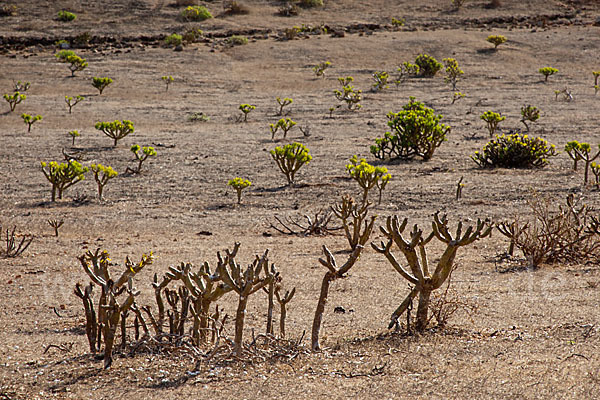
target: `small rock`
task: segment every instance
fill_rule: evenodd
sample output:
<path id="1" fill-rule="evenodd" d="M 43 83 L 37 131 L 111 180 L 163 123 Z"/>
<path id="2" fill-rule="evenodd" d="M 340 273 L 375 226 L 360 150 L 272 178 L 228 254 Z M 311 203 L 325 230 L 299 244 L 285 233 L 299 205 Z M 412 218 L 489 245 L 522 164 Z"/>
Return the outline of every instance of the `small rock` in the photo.
<path id="1" fill-rule="evenodd" d="M 183 51 L 183 46 L 181 45 L 177 45 L 174 49 L 174 51 L 179 52 Z"/>

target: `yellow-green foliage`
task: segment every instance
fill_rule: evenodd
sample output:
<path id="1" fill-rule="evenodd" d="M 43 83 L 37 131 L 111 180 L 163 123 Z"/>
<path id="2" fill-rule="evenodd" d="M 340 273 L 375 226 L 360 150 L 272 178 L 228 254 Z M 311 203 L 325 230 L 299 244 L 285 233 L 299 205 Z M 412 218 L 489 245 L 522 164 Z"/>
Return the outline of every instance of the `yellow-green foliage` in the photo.
<path id="1" fill-rule="evenodd" d="M 28 133 L 29 131 L 30 133 L 31 127 L 36 121 L 42 120 L 42 116 L 40 115 L 33 116 L 25 113 L 24 112 L 21 116 L 22 120 L 23 118 L 24 123 L 28 125 Z"/>
<path id="2" fill-rule="evenodd" d="M 269 152 L 279 168 L 286 177 L 289 185 L 293 185 L 296 172 L 304 165 L 309 163 L 312 159 L 309 149 L 303 145 L 295 142 L 296 143 L 288 144 L 282 147 L 277 147 Z"/>
<path id="3" fill-rule="evenodd" d="M 467 96 L 461 92 L 454 92 L 452 102 L 451 104 L 453 104 L 458 100 L 462 99 L 463 98 Z"/>
<path id="4" fill-rule="evenodd" d="M 138 161 L 138 165 L 136 170 L 130 170 L 135 173 L 140 173 L 143 162 L 150 157 L 156 156 L 158 154 L 153 147 L 144 147 L 140 148 L 140 146 L 136 144 L 131 146 L 130 150 L 135 156 Z M 140 151 L 141 148 L 141 153 Z"/>
<path id="5" fill-rule="evenodd" d="M 471 158 L 481 167 L 520 168 L 526 168 L 543 167 L 548 164 L 548 158 L 556 155 L 556 150 L 554 145 L 549 143 L 545 140 L 538 137 L 532 137 L 518 133 L 498 136 L 485 145 L 482 152 L 477 151 Z"/>
<path id="6" fill-rule="evenodd" d="M 236 190 L 237 194 L 237 201 L 239 205 L 241 202 L 241 194 L 243 190 L 250 186 L 251 186 L 251 182 L 249 180 L 238 177 L 231 179 L 228 181 L 228 185 L 232 187 Z"/>
<path id="7" fill-rule="evenodd" d="M 181 17 L 186 20 L 191 21 L 201 21 L 212 18 L 214 17 L 212 15 L 206 7 L 202 6 L 189 6 L 181 12 Z"/>
<path id="8" fill-rule="evenodd" d="M 580 160 L 585 161 L 584 181 L 587 185 L 588 181 L 589 169 L 592 162 L 597 159 L 600 155 L 600 145 L 598 146 L 599 150 L 595 155 L 591 154 L 592 149 L 590 144 L 585 142 L 569 141 L 565 146 L 565 150 L 568 154 L 574 161 L 574 170 L 578 169 L 577 168 L 577 162 Z"/>
<path id="9" fill-rule="evenodd" d="M 537 107 L 530 105 L 526 105 L 521 107 L 521 117 L 522 115 L 521 121 L 526 127 L 527 131 L 529 131 L 529 127 L 527 123 L 527 121 L 531 122 L 535 122 L 539 119 L 540 115 L 540 111 Z"/>
<path id="10" fill-rule="evenodd" d="M 94 175 L 94 178 L 98 186 L 98 195 L 100 200 L 102 200 L 102 196 L 104 187 L 108 182 L 111 179 L 118 175 L 116 171 L 110 166 L 105 166 L 101 164 L 91 164 L 90 168 Z"/>
<path id="11" fill-rule="evenodd" d="M 111 78 L 105 77 L 93 77 L 92 80 L 92 86 L 99 90 L 99 94 L 101 95 L 104 89 L 110 85 L 113 81 Z"/>
<path id="12" fill-rule="evenodd" d="M 494 112 L 490 110 L 488 110 L 479 117 L 486 122 L 490 137 L 492 137 L 497 129 L 500 122 L 507 118 L 498 113 Z"/>
<path id="13" fill-rule="evenodd" d="M 486 40 L 488 42 L 494 45 L 494 49 L 497 49 L 499 45 L 500 45 L 506 42 L 507 40 L 505 36 L 501 35 L 489 35 Z"/>
<path id="14" fill-rule="evenodd" d="M 69 68 L 73 76 L 75 76 L 75 72 L 84 70 L 88 65 L 86 60 L 76 55 L 73 51 L 69 50 L 62 50 L 54 56 L 61 62 L 70 64 Z"/>
<path id="15" fill-rule="evenodd" d="M 65 101 L 69 109 L 69 114 L 73 113 L 72 112 L 72 109 L 75 105 L 84 100 L 84 97 L 79 95 L 78 94 L 75 98 L 75 100 L 73 97 L 65 96 Z"/>
<path id="16" fill-rule="evenodd" d="M 445 81 L 452 84 L 452 90 L 456 90 L 456 85 L 459 79 L 460 75 L 465 74 L 459 67 L 457 60 L 450 58 L 443 59 L 445 67 L 446 74 Z"/>
<path id="17" fill-rule="evenodd" d="M 17 104 L 18 104 L 25 100 L 27 96 L 17 91 L 13 95 L 5 94 L 3 95 L 4 99 L 8 102 L 10 107 L 10 111 L 13 112 L 15 109 Z"/>
<path id="18" fill-rule="evenodd" d="M 284 133 L 282 138 L 286 138 L 287 132 L 297 124 L 297 123 L 292 120 L 289 118 L 282 118 L 275 124 L 269 124 L 272 135 L 272 140 L 273 140 L 276 133 L 280 128 Z"/>
<path id="19" fill-rule="evenodd" d="M 231 35 L 227 40 L 228 44 L 233 45 L 231 46 L 241 45 L 245 45 L 249 42 L 248 41 L 247 37 L 239 35 Z"/>
<path id="20" fill-rule="evenodd" d="M 239 108 L 242 113 L 243 113 L 244 117 L 244 122 L 247 122 L 247 118 L 248 114 L 256 108 L 256 106 L 248 104 L 240 104 Z"/>
<path id="21" fill-rule="evenodd" d="M 56 196 L 58 193 L 58 198 L 62 199 L 63 192 L 69 187 L 84 179 L 85 178 L 85 174 L 88 170 L 87 166 L 82 168 L 81 164 L 74 160 L 71 160 L 66 163 L 58 163 L 54 161 L 48 163 L 44 162 L 41 162 L 42 171 L 47 179 L 52 185 L 52 201 L 56 201 Z"/>
<path id="22" fill-rule="evenodd" d="M 68 135 L 72 137 L 72 144 L 74 147 L 75 143 L 75 139 L 80 136 L 80 132 L 79 134 L 78 130 L 73 130 L 68 132 Z"/>
<path id="23" fill-rule="evenodd" d="M 73 13 L 68 11 L 62 10 L 58 12 L 58 19 L 59 21 L 68 22 L 72 21 L 76 19 L 76 14 Z"/>
<path id="24" fill-rule="evenodd" d="M 433 57 L 426 54 L 420 54 L 415 58 L 415 63 L 419 68 L 419 72 L 420 76 L 427 77 L 431 77 L 435 76 L 438 71 L 442 68 L 442 64 L 441 64 Z"/>
<path id="25" fill-rule="evenodd" d="M 330 67 L 331 66 L 331 62 L 327 61 L 325 61 L 314 66 L 312 69 L 317 77 L 324 77 L 326 69 Z"/>
<path id="26" fill-rule="evenodd" d="M 120 121 L 116 120 L 112 122 L 100 122 L 96 123 L 95 128 L 101 131 L 109 137 L 114 140 L 114 146 L 116 146 L 119 140 L 125 137 L 129 134 L 134 132 L 134 127 L 132 121 L 126 120 Z"/>
<path id="27" fill-rule="evenodd" d="M 276 101 L 277 101 L 280 107 L 278 114 L 279 115 L 283 115 L 283 108 L 293 103 L 293 99 L 291 98 L 287 98 L 287 97 L 282 100 L 280 97 L 276 97 Z"/>
<path id="28" fill-rule="evenodd" d="M 349 110 L 355 109 L 356 110 L 361 108 L 360 102 L 362 98 L 362 90 L 355 90 L 353 85 L 350 84 L 354 81 L 354 77 L 348 76 L 346 77 L 339 77 L 338 80 L 342 86 L 342 90 L 335 90 L 333 91 L 336 98 L 340 101 L 346 103 Z"/>
<path id="29" fill-rule="evenodd" d="M 182 35 L 181 35 L 174 33 L 170 35 L 168 35 L 165 39 L 165 44 L 168 46 L 177 46 L 182 44 L 183 39 Z"/>
<path id="30" fill-rule="evenodd" d="M 168 91 L 169 85 L 174 82 L 174 78 L 171 76 L 162 76 L 161 78 L 165 84 L 166 86 L 166 91 Z"/>
<path id="31" fill-rule="evenodd" d="M 559 70 L 555 68 L 551 67 L 545 67 L 541 68 L 537 71 L 541 74 L 544 75 L 545 79 L 545 81 L 547 81 L 549 76 L 553 75 L 559 72 Z"/>
<path id="32" fill-rule="evenodd" d="M 350 175 L 358 184 L 363 190 L 363 204 L 367 202 L 368 193 L 370 189 L 377 187 L 379 191 L 379 203 L 381 200 L 381 193 L 391 178 L 391 174 L 389 174 L 386 167 L 376 167 L 368 164 L 364 158 L 358 160 L 358 158 L 355 154 L 350 160 L 350 164 L 346 164 L 346 168 Z"/>
<path id="33" fill-rule="evenodd" d="M 375 71 L 372 75 L 375 82 L 373 85 L 373 89 L 376 91 L 380 91 L 388 87 L 387 86 L 387 85 L 389 77 L 389 73 L 385 71 Z"/>

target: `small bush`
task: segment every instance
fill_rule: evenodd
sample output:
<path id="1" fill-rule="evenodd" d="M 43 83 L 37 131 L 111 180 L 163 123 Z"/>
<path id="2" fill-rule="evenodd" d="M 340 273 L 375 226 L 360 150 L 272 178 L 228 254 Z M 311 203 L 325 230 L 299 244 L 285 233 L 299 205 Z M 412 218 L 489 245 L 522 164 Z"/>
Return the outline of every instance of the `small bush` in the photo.
<path id="1" fill-rule="evenodd" d="M 66 163 L 62 163 L 60 164 L 54 161 L 49 163 L 41 162 L 42 171 L 47 179 L 52 185 L 51 198 L 53 202 L 56 200 L 56 194 L 60 200 L 64 191 L 64 190 L 82 180 L 85 178 L 85 174 L 88 170 L 87 166 L 82 168 L 81 164 L 73 160 L 71 160 Z"/>
<path id="2" fill-rule="evenodd" d="M 227 43 L 233 46 L 240 45 L 245 45 L 248 43 L 248 39 L 244 36 L 238 35 L 232 35 L 227 39 Z"/>
<path id="3" fill-rule="evenodd" d="M 325 77 L 325 71 L 331 66 L 331 62 L 327 61 L 325 61 L 314 66 L 312 69 L 316 76 L 317 77 Z"/>
<path id="4" fill-rule="evenodd" d="M 341 90 L 335 90 L 333 91 L 336 98 L 340 101 L 346 103 L 348 110 L 357 110 L 361 108 L 360 102 L 362 98 L 362 90 L 355 90 L 353 85 L 350 84 L 354 81 L 354 78 L 350 76 L 347 77 L 339 77 L 338 80 L 342 86 Z"/>
<path id="5" fill-rule="evenodd" d="M 324 5 L 323 0 L 301 0 L 299 5 L 306 8 L 321 7 Z"/>
<path id="6" fill-rule="evenodd" d="M 430 56 L 426 54 L 420 54 L 415 58 L 415 63 L 419 68 L 419 72 L 420 76 L 425 77 L 432 77 L 442 68 L 442 64 L 439 63 L 435 58 Z"/>
<path id="7" fill-rule="evenodd" d="M 490 137 L 493 137 L 497 129 L 500 122 L 507 118 L 498 113 L 494 112 L 490 110 L 488 110 L 479 117 L 486 122 Z"/>
<path id="8" fill-rule="evenodd" d="M 17 7 L 14 5 L 0 5 L 0 17 L 13 16 L 17 14 Z"/>
<path id="9" fill-rule="evenodd" d="M 33 116 L 25 113 L 24 112 L 21 116 L 22 120 L 23 118 L 24 123 L 28 125 L 28 134 L 31 130 L 31 126 L 36 122 L 43 119 L 44 118 L 40 115 Z"/>
<path id="10" fill-rule="evenodd" d="M 71 12 L 62 10 L 58 12 L 58 20 L 64 22 L 68 22 L 72 21 L 76 19 L 76 14 L 72 13 Z"/>
<path id="11" fill-rule="evenodd" d="M 105 77 L 93 77 L 92 80 L 92 86 L 98 90 L 99 90 L 99 94 L 102 95 L 104 89 L 110 85 L 113 81 L 111 78 Z"/>
<path id="12" fill-rule="evenodd" d="M 118 175 L 116 171 L 110 166 L 105 166 L 101 164 L 91 164 L 90 168 L 93 174 L 94 174 L 94 178 L 97 184 L 98 190 L 98 194 L 99 200 L 103 200 L 103 193 L 104 187 L 108 182 L 111 179 Z"/>
<path id="13" fill-rule="evenodd" d="M 71 76 L 75 76 L 75 72 L 80 71 L 86 68 L 88 64 L 86 60 L 76 55 L 73 51 L 69 50 L 62 50 L 54 56 L 61 62 L 70 64 L 69 68 L 72 74 Z"/>
<path id="14" fill-rule="evenodd" d="M 185 43 L 193 43 L 198 42 L 201 37 L 203 33 L 203 31 L 202 30 L 198 28 L 194 28 L 187 31 L 182 35 L 182 41 Z"/>
<path id="15" fill-rule="evenodd" d="M 165 39 L 165 45 L 174 47 L 182 44 L 183 39 L 182 35 L 181 35 L 174 33 L 170 35 L 168 35 Z"/>
<path id="16" fill-rule="evenodd" d="M 241 178 L 237 177 L 228 181 L 228 185 L 232 187 L 236 190 L 237 196 L 237 203 L 240 204 L 241 202 L 241 195 L 243 190 L 250 186 L 251 186 L 251 182 L 248 180 Z"/>
<path id="17" fill-rule="evenodd" d="M 284 173 L 287 179 L 289 185 L 293 185 L 295 182 L 295 174 L 302 166 L 309 163 L 312 159 L 309 149 L 303 145 L 295 142 L 296 143 L 288 144 L 282 147 L 277 147 L 269 152 L 277 164 L 282 173 Z"/>
<path id="18" fill-rule="evenodd" d="M 488 42 L 494 45 L 494 46 L 495 51 L 498 47 L 500 45 L 506 42 L 508 40 L 502 35 L 489 35 L 486 40 Z"/>
<path id="19" fill-rule="evenodd" d="M 551 67 L 544 67 L 542 68 L 541 68 L 537 71 L 541 74 L 544 75 L 545 79 L 544 80 L 546 83 L 548 80 L 549 76 L 553 75 L 559 72 L 559 70 L 555 68 Z"/>
<path id="20" fill-rule="evenodd" d="M 452 58 L 444 58 L 443 61 L 445 65 L 446 76 L 444 80 L 452 85 L 452 91 L 456 90 L 456 86 L 459 79 L 460 75 L 465 74 L 460 68 L 457 61 Z"/>
<path id="21" fill-rule="evenodd" d="M 100 122 L 96 123 L 95 128 L 101 131 L 106 135 L 114 140 L 114 146 L 116 147 L 119 140 L 125 137 L 129 134 L 134 132 L 134 126 L 132 122 L 127 120 L 120 121 L 116 120 L 113 122 Z"/>
<path id="22" fill-rule="evenodd" d="M 538 137 L 534 138 L 520 133 L 514 133 L 514 134 L 498 136 L 486 144 L 481 152 L 478 151 L 470 158 L 481 167 L 498 168 L 541 168 L 548 164 L 548 158 L 556 155 L 555 146 Z"/>
<path id="23" fill-rule="evenodd" d="M 243 114 L 243 121 L 246 122 L 247 122 L 247 118 L 249 113 L 253 111 L 256 107 L 256 106 L 248 104 L 240 104 L 239 109 Z"/>
<path id="24" fill-rule="evenodd" d="M 389 77 L 389 73 L 385 71 L 377 71 L 372 74 L 372 76 L 374 81 L 373 88 L 374 91 L 380 91 L 388 87 L 387 86 L 387 85 Z"/>
<path id="25" fill-rule="evenodd" d="M 403 110 L 397 113 L 388 113 L 388 126 L 392 128 L 392 132 L 386 132 L 382 138 L 378 138 L 370 148 L 371 153 L 377 158 L 382 160 L 387 158 L 396 159 L 410 159 L 418 156 L 425 160 L 429 160 L 440 145 L 447 140 L 447 135 L 450 131 L 450 127 L 439 122 L 444 116 L 435 114 L 434 110 L 425 106 L 411 97 L 409 103 L 403 106 Z"/>
<path id="26" fill-rule="evenodd" d="M 130 150 L 135 156 L 138 163 L 136 169 L 127 168 L 127 172 L 135 173 L 136 174 L 141 172 L 142 165 L 144 161 L 146 161 L 149 157 L 153 157 L 157 155 L 156 150 L 152 147 L 141 147 L 136 144 L 131 146 Z"/>
<path id="27" fill-rule="evenodd" d="M 18 104 L 25 100 L 27 96 L 17 91 L 13 95 L 5 94 L 3 95 L 4 99 L 8 102 L 10 107 L 10 111 L 13 112 L 15 109 L 17 104 Z"/>
<path id="28" fill-rule="evenodd" d="M 69 114 L 73 113 L 72 112 L 72 108 L 80 102 L 84 100 L 84 97 L 79 95 L 78 95 L 74 98 L 69 96 L 65 96 L 65 101 L 69 109 Z"/>
<path id="29" fill-rule="evenodd" d="M 368 194 L 369 190 L 377 186 L 379 193 L 379 203 L 381 203 L 382 192 L 391 178 L 391 174 L 388 173 L 388 169 L 385 167 L 378 167 L 368 164 L 364 158 L 359 160 L 355 154 L 350 160 L 350 164 L 346 164 L 346 168 L 351 177 L 356 181 L 363 191 L 362 203 L 367 205 Z"/>
<path id="30" fill-rule="evenodd" d="M 539 119 L 540 115 L 540 111 L 537 107 L 529 105 L 524 105 L 526 106 L 521 107 L 521 117 L 522 115 L 521 121 L 525 126 L 528 132 L 531 129 L 527 123 L 527 121 L 531 122 L 535 122 Z"/>
<path id="31" fill-rule="evenodd" d="M 184 20 L 191 21 L 203 21 L 214 17 L 212 15 L 206 7 L 202 6 L 189 6 L 183 10 L 180 15 Z"/>

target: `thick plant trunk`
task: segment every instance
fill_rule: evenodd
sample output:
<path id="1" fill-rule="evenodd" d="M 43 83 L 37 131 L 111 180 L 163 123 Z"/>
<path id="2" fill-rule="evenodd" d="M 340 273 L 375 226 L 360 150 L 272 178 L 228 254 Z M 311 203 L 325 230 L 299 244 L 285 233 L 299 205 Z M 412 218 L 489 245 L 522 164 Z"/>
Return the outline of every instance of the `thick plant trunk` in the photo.
<path id="1" fill-rule="evenodd" d="M 272 335 L 274 334 L 273 323 L 273 319 L 274 297 L 274 288 L 275 286 L 273 282 L 268 286 L 268 308 L 267 315 L 266 330 L 266 334 L 270 334 Z"/>
<path id="2" fill-rule="evenodd" d="M 243 331 L 244 321 L 248 299 L 248 296 L 244 295 L 240 295 L 238 306 L 236 314 L 235 334 L 234 345 L 234 356 L 241 357 L 242 353 L 243 335 Z"/>
<path id="3" fill-rule="evenodd" d="M 424 331 L 427 325 L 428 319 L 428 311 L 430 300 L 431 290 L 422 289 L 419 293 L 419 298 L 417 314 L 416 329 L 420 332 Z"/>
<path id="4" fill-rule="evenodd" d="M 320 295 L 314 317 L 312 328 L 312 338 L 311 336 L 312 351 L 320 351 L 319 336 L 322 320 L 323 315 L 327 301 L 329 287 L 331 282 L 336 276 L 331 272 L 327 272 L 324 276 L 321 287 Z"/>
<path id="5" fill-rule="evenodd" d="M 281 308 L 280 317 L 280 336 L 281 338 L 285 338 L 285 321 L 287 313 L 286 306 L 285 304 L 282 304 Z"/>

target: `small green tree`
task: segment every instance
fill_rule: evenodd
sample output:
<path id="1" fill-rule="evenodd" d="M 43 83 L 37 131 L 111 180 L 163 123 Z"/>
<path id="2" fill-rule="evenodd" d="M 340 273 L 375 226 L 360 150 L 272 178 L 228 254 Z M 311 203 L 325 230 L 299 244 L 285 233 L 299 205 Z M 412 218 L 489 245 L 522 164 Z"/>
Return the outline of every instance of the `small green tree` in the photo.
<path id="1" fill-rule="evenodd" d="M 289 118 L 282 118 L 275 124 L 269 124 L 272 135 L 272 140 L 274 140 L 275 134 L 280 128 L 283 132 L 283 138 L 285 139 L 287 135 L 287 132 L 294 127 L 297 123 L 292 120 Z"/>
<path id="2" fill-rule="evenodd" d="M 360 102 L 362 98 L 362 90 L 355 90 L 353 85 L 350 84 L 354 81 L 354 78 L 350 76 L 346 77 L 339 77 L 338 80 L 342 86 L 342 90 L 335 90 L 333 91 L 336 98 L 340 101 L 346 103 L 348 110 L 356 110 L 361 108 Z"/>
<path id="3" fill-rule="evenodd" d="M 67 96 L 65 96 L 65 101 L 69 109 L 69 114 L 73 113 L 72 112 L 72 108 L 80 102 L 84 100 L 85 99 L 83 96 L 77 95 L 75 98 Z"/>
<path id="4" fill-rule="evenodd" d="M 71 130 L 73 131 L 69 131 L 68 134 L 72 139 L 72 146 L 76 145 L 75 144 L 75 139 L 80 136 L 80 132 L 79 134 L 78 130 Z"/>
<path id="5" fill-rule="evenodd" d="M 136 144 L 131 146 L 130 150 L 135 156 L 138 162 L 137 168 L 133 169 L 127 168 L 128 172 L 136 173 L 136 174 L 141 172 L 142 165 L 144 161 L 145 161 L 150 157 L 156 156 L 158 154 L 153 147 L 146 147 L 140 148 L 140 146 Z M 141 153 L 140 151 L 141 148 Z"/>
<path id="6" fill-rule="evenodd" d="M 315 74 L 317 78 L 320 77 L 325 77 L 325 71 L 331 66 L 331 62 L 327 61 L 325 61 L 314 66 L 312 69 Z"/>
<path id="7" fill-rule="evenodd" d="M 521 121 L 525 126 L 528 132 L 529 132 L 530 128 L 528 124 L 527 125 L 527 121 L 531 122 L 535 122 L 539 119 L 540 115 L 540 111 L 537 107 L 529 105 L 526 105 L 521 107 Z"/>
<path id="8" fill-rule="evenodd" d="M 81 164 L 74 160 L 70 160 L 65 163 L 60 164 L 54 161 L 49 163 L 41 162 L 41 169 L 47 179 L 52 185 L 51 198 L 53 202 L 56 201 L 56 196 L 58 193 L 58 198 L 62 200 L 62 194 L 66 189 L 79 182 L 85 178 L 85 174 L 88 170 L 87 166 L 82 168 Z"/>
<path id="9" fill-rule="evenodd" d="M 420 68 L 418 65 L 409 63 L 410 62 L 405 62 L 396 70 L 399 74 L 398 78 L 393 82 L 398 86 L 408 78 L 418 76 L 420 72 Z"/>
<path id="10" fill-rule="evenodd" d="M 106 135 L 114 140 L 114 146 L 116 147 L 119 140 L 134 132 L 134 126 L 132 122 L 127 120 L 120 121 L 116 120 L 112 122 L 99 122 L 95 124 L 95 129 L 102 131 Z"/>
<path id="11" fill-rule="evenodd" d="M 103 193 L 104 187 L 108 182 L 111 179 L 118 175 L 114 169 L 109 166 L 105 166 L 101 164 L 91 164 L 90 168 L 94 175 L 94 178 L 97 184 L 98 188 L 98 194 L 99 200 L 103 200 Z"/>
<path id="12" fill-rule="evenodd" d="M 31 85 L 30 82 L 23 81 L 23 82 L 19 80 L 15 83 L 14 84 L 14 91 L 17 92 L 25 92 L 29 89 Z"/>
<path id="13" fill-rule="evenodd" d="M 17 104 L 18 104 L 25 100 L 27 96 L 17 91 L 13 95 L 5 94 L 3 95 L 4 99 L 8 102 L 10 107 L 10 111 L 13 112 L 15 109 Z"/>
<path id="14" fill-rule="evenodd" d="M 165 84 L 166 89 L 165 90 L 167 93 L 170 83 L 171 85 L 174 81 L 174 79 L 173 77 L 169 75 L 170 76 L 162 76 L 161 78 L 162 80 Z"/>
<path id="15" fill-rule="evenodd" d="M 293 103 L 293 99 L 291 98 L 287 98 L 287 97 L 282 100 L 280 97 L 276 97 L 276 101 L 277 101 L 280 107 L 277 115 L 281 116 L 285 114 L 283 114 L 283 109 L 287 106 Z"/>
<path id="16" fill-rule="evenodd" d="M 350 175 L 358 184 L 363 190 L 362 203 L 367 204 L 369 190 L 377 186 L 379 193 L 379 205 L 381 202 L 382 192 L 391 178 L 386 167 L 376 167 L 368 164 L 364 158 L 359 160 L 355 154 L 350 160 L 350 164 L 346 164 L 346 169 Z"/>
<path id="17" fill-rule="evenodd" d="M 593 161 L 590 165 L 590 168 L 595 178 L 595 182 L 596 188 L 600 188 L 600 165 L 594 162 Z"/>
<path id="18" fill-rule="evenodd" d="M 494 50 L 497 50 L 498 46 L 506 42 L 508 40 L 502 35 L 489 35 L 486 40 L 488 42 L 494 45 Z"/>
<path id="19" fill-rule="evenodd" d="M 445 81 L 448 83 L 452 84 L 452 90 L 455 91 L 457 83 L 459 79 L 460 75 L 465 74 L 459 67 L 457 60 L 450 58 L 443 59 L 445 67 L 446 74 Z"/>
<path id="20" fill-rule="evenodd" d="M 247 122 L 247 118 L 249 113 L 253 111 L 256 107 L 256 106 L 248 104 L 240 104 L 239 108 L 240 110 L 243 114 L 243 121 L 246 122 Z"/>
<path id="21" fill-rule="evenodd" d="M 442 64 L 441 64 L 433 57 L 426 54 L 420 54 L 415 58 L 415 63 L 419 68 L 419 72 L 420 76 L 425 77 L 431 77 L 435 76 L 438 71 L 442 68 Z"/>
<path id="22" fill-rule="evenodd" d="M 388 81 L 389 77 L 389 73 L 385 71 L 375 71 L 372 75 L 374 81 L 373 88 L 374 91 L 380 91 L 386 88 L 387 88 Z"/>
<path id="23" fill-rule="evenodd" d="M 600 77 L 600 71 L 592 71 L 592 73 L 594 77 L 594 87 L 598 86 L 598 81 Z"/>
<path id="24" fill-rule="evenodd" d="M 73 13 L 68 11 L 62 10 L 58 12 L 57 19 L 60 21 L 64 22 L 68 22 L 72 21 L 76 19 L 76 14 Z"/>
<path id="25" fill-rule="evenodd" d="M 579 148 L 581 145 L 578 141 L 571 141 L 566 144 L 564 149 L 565 151 L 574 162 L 573 166 L 573 170 L 577 172 L 578 161 L 582 160 L 578 153 L 574 151 L 575 148 Z M 586 143 L 585 143 L 588 147 L 590 145 Z"/>
<path id="26" fill-rule="evenodd" d="M 451 104 L 453 104 L 457 101 L 467 96 L 461 92 L 454 92 L 453 97 Z"/>
<path id="27" fill-rule="evenodd" d="M 28 132 L 32 131 L 31 130 L 31 126 L 36 122 L 43 119 L 41 115 L 38 115 L 34 116 L 24 113 L 22 114 L 21 115 L 22 120 L 23 118 L 24 123 L 28 125 Z"/>
<path id="28" fill-rule="evenodd" d="M 303 145 L 295 142 L 296 143 L 288 144 L 282 147 L 277 147 L 269 152 L 281 171 L 285 175 L 289 185 L 293 186 L 295 182 L 294 179 L 297 172 L 301 167 L 309 163 L 312 159 L 309 149 Z"/>
<path id="29" fill-rule="evenodd" d="M 73 51 L 69 50 L 62 50 L 55 55 L 59 61 L 65 63 L 69 64 L 69 68 L 71 72 L 71 76 L 75 76 L 75 72 L 81 71 L 85 69 L 88 65 L 86 60 L 76 55 Z"/>
<path id="30" fill-rule="evenodd" d="M 104 89 L 110 85 L 113 81 L 111 78 L 105 77 L 93 77 L 92 80 L 92 86 L 99 90 L 99 94 L 102 95 Z"/>
<path id="31" fill-rule="evenodd" d="M 488 110 L 479 117 L 486 122 L 488 131 L 489 131 L 490 137 L 493 137 L 497 129 L 500 122 L 507 118 L 498 113 Z"/>
<path id="32" fill-rule="evenodd" d="M 240 204 L 241 202 L 241 195 L 243 190 L 250 186 L 251 186 L 251 182 L 249 180 L 238 177 L 231 179 L 228 181 L 228 185 L 235 189 L 236 190 L 237 196 L 237 203 Z"/>
<path id="33" fill-rule="evenodd" d="M 546 82 L 548 81 L 548 77 L 555 74 L 559 72 L 559 70 L 555 68 L 551 67 L 543 67 L 538 70 L 539 73 L 545 76 L 544 82 Z"/>
<path id="34" fill-rule="evenodd" d="M 587 184 L 588 182 L 589 170 L 591 163 L 597 159 L 600 155 L 600 144 L 599 147 L 599 151 L 595 155 L 591 155 L 592 148 L 590 144 L 583 142 L 571 141 L 565 146 L 565 150 L 574 161 L 574 171 L 577 167 L 577 161 L 581 160 L 585 162 L 584 179 L 584 183 Z"/>

